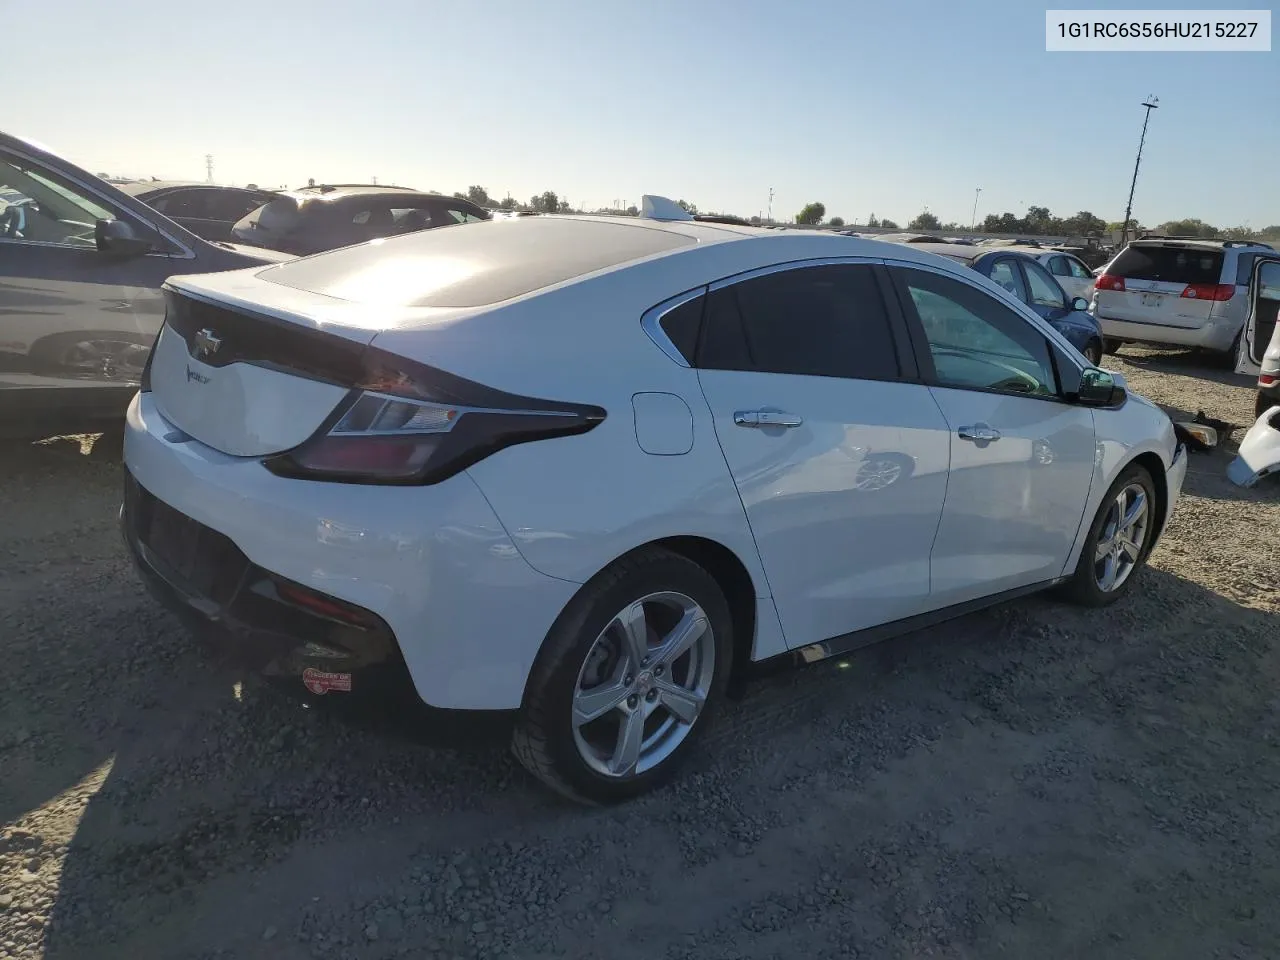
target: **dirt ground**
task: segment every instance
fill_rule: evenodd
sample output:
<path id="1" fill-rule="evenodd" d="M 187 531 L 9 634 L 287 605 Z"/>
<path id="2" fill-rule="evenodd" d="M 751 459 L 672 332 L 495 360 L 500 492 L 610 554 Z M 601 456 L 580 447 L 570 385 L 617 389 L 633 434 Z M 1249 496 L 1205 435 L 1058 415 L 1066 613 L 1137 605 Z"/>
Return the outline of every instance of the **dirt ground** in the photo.
<path id="1" fill-rule="evenodd" d="M 677 785 L 620 809 L 588 812 L 555 799 L 516 767 L 497 732 L 481 729 L 461 746 L 352 724 L 211 664 L 133 577 L 116 530 L 120 464 L 93 460 L 71 441 L 0 449 L 0 957 L 105 958 L 732 958 L 916 957 L 1277 958 L 1280 946 L 1280 483 L 1245 492 L 1227 483 L 1223 470 L 1244 430 L 1236 429 L 1228 451 L 1194 456 L 1184 498 L 1164 541 L 1131 597 L 1102 613 L 1035 597 L 809 669 L 757 682 L 722 717 Z M 1137 389 L 1166 405 L 1247 425 L 1253 404 L 1246 380 L 1198 366 L 1194 355 L 1126 349 L 1115 363 Z"/>

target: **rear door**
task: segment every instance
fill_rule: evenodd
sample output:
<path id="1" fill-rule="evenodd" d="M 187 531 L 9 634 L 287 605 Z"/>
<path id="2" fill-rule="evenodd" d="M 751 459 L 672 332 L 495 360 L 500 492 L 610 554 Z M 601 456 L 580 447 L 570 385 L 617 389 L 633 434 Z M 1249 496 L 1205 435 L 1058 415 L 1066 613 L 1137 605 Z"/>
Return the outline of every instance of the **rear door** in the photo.
<path id="1" fill-rule="evenodd" d="M 915 337 L 918 364 L 949 427 L 950 471 L 942 516 L 931 553 L 931 604 L 943 607 L 1054 579 L 1062 573 L 1081 522 L 1094 468 L 1095 447 L 1092 411 L 1060 400 L 1053 346 L 1033 323 L 975 285 L 925 268 L 889 265 Z"/>
<path id="2" fill-rule="evenodd" d="M 926 387 L 918 383 L 899 314 L 890 310 L 876 265 L 870 261 L 842 261 L 767 270 L 712 285 L 695 362 L 717 435 L 754 535 L 789 647 L 797 647 L 922 612 L 929 604 L 929 551 L 936 533 L 946 487 L 949 442 L 946 423 Z"/>
<path id="3" fill-rule="evenodd" d="M 1215 302 L 1211 293 L 1220 283 L 1224 252 L 1209 247 L 1163 241 L 1157 244 L 1136 242 L 1126 247 L 1107 268 L 1097 285 L 1097 318 L 1125 322 L 1199 330 L 1208 320 Z"/>
<path id="4" fill-rule="evenodd" d="M 1273 378 L 1280 378 L 1280 339 L 1277 335 L 1277 313 L 1280 308 L 1280 259 L 1259 259 L 1255 261 L 1248 290 L 1249 311 L 1240 351 L 1237 357 L 1236 372 L 1253 376 L 1266 375 Z"/>

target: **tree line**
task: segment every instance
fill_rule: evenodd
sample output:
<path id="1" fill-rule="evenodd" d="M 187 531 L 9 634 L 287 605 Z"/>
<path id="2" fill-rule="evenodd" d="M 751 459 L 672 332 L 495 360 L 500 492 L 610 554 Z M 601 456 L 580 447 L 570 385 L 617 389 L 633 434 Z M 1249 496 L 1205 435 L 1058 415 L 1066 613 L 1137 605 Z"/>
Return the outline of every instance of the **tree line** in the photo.
<path id="1" fill-rule="evenodd" d="M 987 215 L 978 226 L 944 221 L 926 209 L 907 222 L 906 230 L 958 234 L 970 232 L 1088 237 L 1105 237 L 1122 228 L 1121 222 L 1108 222 L 1089 211 L 1080 211 L 1069 217 L 1055 217 L 1046 206 L 1030 205 L 1023 217 L 1010 212 Z M 499 199 L 493 198 L 483 186 L 473 185 L 465 192 L 454 192 L 454 196 L 491 209 L 539 213 L 607 213 L 636 216 L 640 213 L 635 204 L 622 209 L 600 208 L 589 211 L 575 208 L 568 199 L 551 190 L 532 196 L 526 203 L 509 196 Z M 1255 240 L 1280 240 L 1280 223 L 1255 230 L 1243 225 L 1220 228 L 1193 217 L 1161 223 L 1153 228 L 1143 226 L 1135 220 L 1130 220 L 1129 231 L 1132 237 L 1144 232 L 1209 238 L 1223 236 Z M 827 217 L 826 205 L 818 200 L 806 204 L 793 217 L 797 225 L 844 227 L 847 221 L 839 216 Z M 871 213 L 866 226 L 871 228 L 900 229 L 897 222 Z M 678 205 L 692 214 L 702 213 L 695 203 L 680 198 Z M 744 218 L 752 223 L 761 223 L 759 215 Z M 712 215 L 729 215 L 724 211 Z"/>

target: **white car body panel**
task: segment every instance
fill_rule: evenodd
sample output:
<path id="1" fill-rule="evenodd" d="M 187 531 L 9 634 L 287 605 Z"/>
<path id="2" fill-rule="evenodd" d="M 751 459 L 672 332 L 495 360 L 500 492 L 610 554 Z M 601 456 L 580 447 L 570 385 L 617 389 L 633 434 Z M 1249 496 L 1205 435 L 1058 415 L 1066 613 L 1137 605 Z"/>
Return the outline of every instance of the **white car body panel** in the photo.
<path id="1" fill-rule="evenodd" d="M 1081 364 L 1066 338 L 989 280 L 954 262 L 896 245 L 826 234 L 631 220 L 627 227 L 683 232 L 694 244 L 476 307 L 405 307 L 384 296 L 377 304 L 348 302 L 281 282 L 300 263 L 314 276 L 326 260 L 376 272 L 387 288 L 421 286 L 416 234 L 277 266 L 172 281 L 186 295 L 388 352 L 510 394 L 603 407 L 607 418 L 588 433 L 508 446 L 434 485 L 361 485 L 286 478 L 265 470 L 258 456 L 293 445 L 330 414 L 345 389 L 262 368 L 197 366 L 187 352 L 166 346 L 153 357 L 152 391 L 136 397 L 127 421 L 125 464 L 144 488 L 179 511 L 228 537 L 257 565 L 380 615 L 394 630 L 420 696 L 433 706 L 495 709 L 519 706 L 529 669 L 549 629 L 581 584 L 635 547 L 674 537 L 706 539 L 735 556 L 751 580 L 757 620 L 751 659 L 761 659 L 848 632 L 1069 573 L 1104 489 L 1134 455 L 1156 453 L 1175 497 L 1186 461 L 1175 462 L 1171 424 L 1157 408 L 1136 398 L 1117 410 L 1092 410 L 990 393 L 956 399 L 914 382 L 887 383 L 694 370 L 673 358 L 641 328 L 645 311 L 683 292 L 769 265 L 838 256 L 927 268 L 990 292 Z M 806 407 L 805 423 L 778 436 L 732 423 L 737 409 Z M 856 477 L 870 459 L 888 452 L 912 458 L 911 472 L 878 489 L 861 489 Z M 978 416 L 1000 423 L 1005 436 L 984 451 L 952 443 L 954 421 Z M 945 591 L 932 592 L 931 550 L 941 537 Z M 434 231 L 519 230 L 530 218 Z M 1010 536 L 988 510 L 1024 523 Z M 207 387 L 219 415 L 200 407 Z M 189 368 L 210 382 L 188 381 Z"/>
<path id="2" fill-rule="evenodd" d="M 519 706 L 531 663 L 549 627 L 578 586 L 537 572 L 523 559 L 475 485 L 465 474 L 431 487 L 352 486 L 291 480 L 272 475 L 255 459 L 231 457 L 196 441 L 170 442 L 173 427 L 162 418 L 151 394 L 138 394 L 128 412 L 124 459 L 141 486 L 178 510 L 232 539 L 255 564 L 302 584 L 376 612 L 393 628 L 419 695 L 426 703 L 440 708 L 505 709 Z"/>
<path id="3" fill-rule="evenodd" d="M 1227 473 L 1232 482 L 1241 487 L 1252 487 L 1263 477 L 1280 471 L 1280 406 L 1274 406 L 1263 412 L 1246 433 L 1241 442 L 1237 456 L 1228 466 Z"/>

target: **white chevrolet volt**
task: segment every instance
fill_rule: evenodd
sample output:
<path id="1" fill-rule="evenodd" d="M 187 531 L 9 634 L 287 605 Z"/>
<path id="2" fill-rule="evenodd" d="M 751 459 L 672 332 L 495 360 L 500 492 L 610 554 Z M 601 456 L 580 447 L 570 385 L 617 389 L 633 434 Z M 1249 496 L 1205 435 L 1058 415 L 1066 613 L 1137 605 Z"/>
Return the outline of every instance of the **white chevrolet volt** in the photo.
<path id="1" fill-rule="evenodd" d="M 1096 607 L 1123 596 L 1156 543 L 1180 493 L 1187 460 L 1166 414 L 1087 361 L 1051 326 L 986 278 L 943 257 L 856 237 L 694 222 L 658 201 L 670 218 L 524 217 L 421 232 L 277 265 L 169 280 L 166 320 L 127 418 L 124 536 L 150 589 L 200 630 L 300 691 L 353 698 L 401 684 L 432 708 L 517 711 L 513 747 L 521 763 L 552 787 L 581 801 L 609 803 L 641 793 L 670 775 L 719 706 L 731 677 L 770 657 L 812 661 L 1046 587 Z"/>

